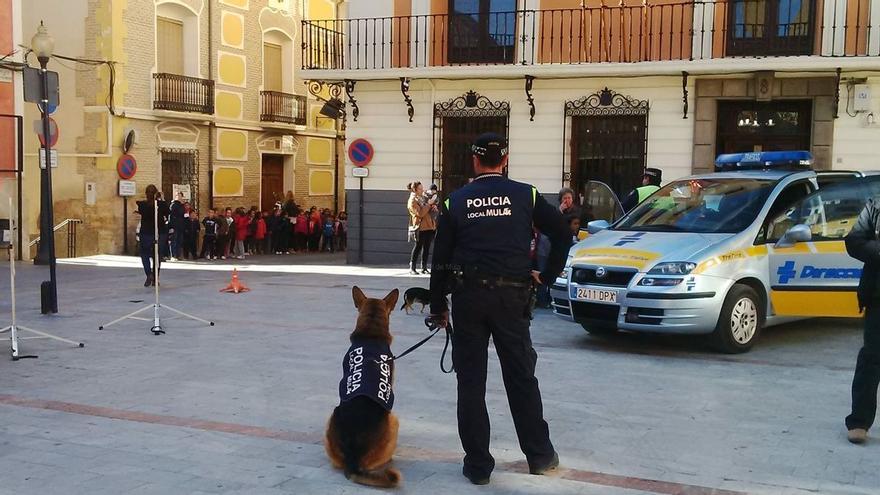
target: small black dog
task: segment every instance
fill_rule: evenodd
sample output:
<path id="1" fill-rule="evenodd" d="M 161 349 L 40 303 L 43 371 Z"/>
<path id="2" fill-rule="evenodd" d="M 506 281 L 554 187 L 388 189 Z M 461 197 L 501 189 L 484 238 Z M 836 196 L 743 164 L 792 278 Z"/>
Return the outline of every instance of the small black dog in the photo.
<path id="1" fill-rule="evenodd" d="M 405 291 L 403 298 L 404 302 L 400 309 L 401 310 L 405 309 L 407 314 L 410 314 L 410 310 L 413 309 L 413 303 L 418 303 L 422 304 L 421 313 L 424 313 L 425 306 L 429 305 L 431 297 L 430 290 L 418 287 L 414 287 Z"/>

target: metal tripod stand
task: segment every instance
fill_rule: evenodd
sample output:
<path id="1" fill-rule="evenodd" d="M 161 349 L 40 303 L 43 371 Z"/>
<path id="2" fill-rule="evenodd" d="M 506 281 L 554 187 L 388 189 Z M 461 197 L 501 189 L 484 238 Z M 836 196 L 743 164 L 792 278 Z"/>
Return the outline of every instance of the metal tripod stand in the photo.
<path id="1" fill-rule="evenodd" d="M 84 347 L 83 343 L 62 338 L 51 334 L 26 327 L 17 324 L 16 305 L 16 299 L 15 276 L 16 278 L 15 265 L 16 253 L 14 249 L 17 230 L 17 226 L 14 222 L 15 215 L 12 209 L 12 201 L 9 197 L 10 225 L 10 231 L 12 234 L 9 247 L 10 265 L 11 314 L 12 318 L 11 325 L 5 327 L 0 330 L 0 334 L 10 333 L 9 337 L 0 338 L 3 341 L 10 341 L 11 345 L 11 355 L 13 361 L 28 358 L 37 358 L 37 355 L 21 355 L 19 340 L 50 339 L 74 345 L 80 348 Z M 19 337 L 19 332 L 24 332 L 34 335 L 27 337 Z"/>
<path id="2" fill-rule="evenodd" d="M 162 325 L 160 315 L 160 310 L 164 309 L 176 314 L 168 319 L 173 319 L 186 318 L 206 324 L 210 326 L 214 326 L 214 322 L 208 321 L 186 313 L 172 307 L 160 303 L 159 259 L 159 235 L 158 226 L 160 221 L 158 211 L 158 199 L 153 199 L 154 227 L 153 252 L 153 269 L 154 303 L 98 327 L 98 330 L 102 330 L 127 319 L 142 321 L 153 322 L 150 331 L 155 335 L 165 334 Z M 138 315 L 150 310 L 154 311 L 152 319 L 139 316 Z"/>

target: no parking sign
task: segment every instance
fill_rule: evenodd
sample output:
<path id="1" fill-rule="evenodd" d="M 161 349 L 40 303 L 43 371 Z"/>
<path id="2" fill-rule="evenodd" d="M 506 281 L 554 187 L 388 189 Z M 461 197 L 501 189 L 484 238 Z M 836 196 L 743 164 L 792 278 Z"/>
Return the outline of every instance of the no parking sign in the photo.
<path id="1" fill-rule="evenodd" d="M 350 144 L 348 151 L 349 158 L 353 165 L 360 167 L 365 167 L 372 161 L 374 154 L 374 149 L 370 142 L 364 139 L 357 139 Z"/>
<path id="2" fill-rule="evenodd" d="M 137 173 L 137 163 L 135 158 L 131 155 L 127 154 L 123 154 L 118 160 L 117 165 L 117 170 L 119 177 L 123 180 L 130 180 Z"/>

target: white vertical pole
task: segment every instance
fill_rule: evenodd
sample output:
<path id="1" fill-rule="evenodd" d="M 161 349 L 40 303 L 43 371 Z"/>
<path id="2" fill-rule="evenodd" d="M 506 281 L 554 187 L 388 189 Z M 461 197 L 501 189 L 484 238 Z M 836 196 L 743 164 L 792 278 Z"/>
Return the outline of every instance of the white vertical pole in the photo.
<path id="1" fill-rule="evenodd" d="M 16 309 L 15 268 L 15 261 L 16 255 L 15 248 L 16 232 L 17 226 L 14 222 L 16 217 L 13 208 L 13 203 L 11 195 L 8 199 L 10 218 L 9 220 L 10 224 L 11 243 L 10 248 L 10 279 L 11 301 L 11 314 L 12 318 L 10 339 L 13 358 L 17 358 L 19 353 L 18 344 L 17 328 Z"/>
<path id="2" fill-rule="evenodd" d="M 159 235 L 159 218 L 158 199 L 154 198 L 154 258 L 153 262 L 154 284 L 154 295 L 155 299 L 154 306 L 154 330 L 160 326 L 158 309 L 159 307 L 159 288 L 160 284 L 159 277 L 159 271 L 160 255 L 159 244 L 160 240 Z"/>
<path id="3" fill-rule="evenodd" d="M 824 3 L 822 42 L 821 53 L 824 56 L 841 56 L 845 54 L 845 48 L 846 34 L 845 29 L 847 16 L 847 0 L 830 0 Z"/>
<path id="4" fill-rule="evenodd" d="M 880 55 L 880 0 L 871 0 L 869 10 L 870 8 L 870 23 L 868 29 L 868 56 L 876 56 Z"/>
<path id="5" fill-rule="evenodd" d="M 694 3 L 693 12 L 693 25 L 692 56 L 694 60 L 707 60 L 713 58 L 713 32 L 712 28 L 715 22 L 715 3 L 698 1 Z"/>

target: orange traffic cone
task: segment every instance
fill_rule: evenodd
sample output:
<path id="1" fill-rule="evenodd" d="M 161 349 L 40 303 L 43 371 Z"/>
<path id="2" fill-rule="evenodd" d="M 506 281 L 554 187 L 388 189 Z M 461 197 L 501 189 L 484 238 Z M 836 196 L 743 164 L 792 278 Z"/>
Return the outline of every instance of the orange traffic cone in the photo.
<path id="1" fill-rule="evenodd" d="M 246 292 L 251 290 L 243 284 L 241 282 L 238 275 L 237 269 L 233 269 L 232 279 L 229 285 L 225 288 L 220 290 L 220 292 L 231 292 L 237 294 L 241 292 Z"/>

